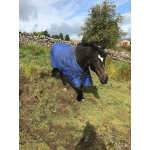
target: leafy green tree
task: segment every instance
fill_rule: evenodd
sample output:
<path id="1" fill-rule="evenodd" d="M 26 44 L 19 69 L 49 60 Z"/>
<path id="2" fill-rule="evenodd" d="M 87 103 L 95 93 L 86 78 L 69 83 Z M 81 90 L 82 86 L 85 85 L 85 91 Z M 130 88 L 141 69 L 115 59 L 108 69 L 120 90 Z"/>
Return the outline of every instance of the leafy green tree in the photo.
<path id="1" fill-rule="evenodd" d="M 57 39 L 60 37 L 57 35 L 52 35 L 52 38 Z"/>
<path id="2" fill-rule="evenodd" d="M 41 32 L 37 32 L 38 37 L 39 36 L 43 35 L 43 31 L 39 31 Z"/>
<path id="3" fill-rule="evenodd" d="M 47 30 L 45 30 L 44 32 L 43 30 L 43 35 L 50 37 L 50 33 L 49 35 Z"/>
<path id="4" fill-rule="evenodd" d="M 117 42 L 119 37 L 123 34 L 121 33 L 126 34 L 119 28 L 118 24 L 122 22 L 124 18 L 118 13 L 116 13 L 116 5 L 110 0 L 104 0 L 103 2 L 92 7 L 88 10 L 88 17 L 84 19 L 84 24 L 85 25 L 81 26 L 81 31 L 80 35 L 81 35 L 89 42 L 91 42 L 100 46 L 106 46 L 107 48 L 111 48 L 116 47 Z"/>
<path id="5" fill-rule="evenodd" d="M 38 35 L 37 32 L 33 32 L 33 35 L 37 36 Z"/>
<path id="6" fill-rule="evenodd" d="M 60 32 L 59 37 L 61 40 L 64 40 L 62 32 L 61 34 Z"/>
<path id="7" fill-rule="evenodd" d="M 33 32 L 33 35 L 40 36 L 40 35 L 44 35 L 50 37 L 50 33 L 49 35 L 47 30 L 43 31 L 37 32 Z"/>
<path id="8" fill-rule="evenodd" d="M 65 41 L 70 41 L 70 38 L 68 34 L 66 34 L 65 39 Z"/>
<path id="9" fill-rule="evenodd" d="M 87 40 L 84 36 L 82 39 L 82 42 L 87 42 L 88 40 L 88 38 Z"/>

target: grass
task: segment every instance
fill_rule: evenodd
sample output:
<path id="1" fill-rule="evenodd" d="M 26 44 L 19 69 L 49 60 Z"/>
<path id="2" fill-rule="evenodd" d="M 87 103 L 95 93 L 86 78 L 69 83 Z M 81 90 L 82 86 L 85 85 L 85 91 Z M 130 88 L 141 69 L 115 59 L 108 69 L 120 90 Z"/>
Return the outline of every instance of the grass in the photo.
<path id="1" fill-rule="evenodd" d="M 122 79 L 127 81 L 131 80 L 131 68 L 126 62 L 122 60 L 118 61 L 114 61 L 111 56 L 107 56 L 106 63 L 107 73 L 109 77 L 117 80 L 122 80 Z"/>
<path id="2" fill-rule="evenodd" d="M 33 51 L 37 51 L 40 46 L 30 45 L 20 45 L 20 68 L 19 99 L 19 107 L 20 112 L 19 121 L 20 140 L 19 142 L 20 150 L 96 150 L 130 149 L 130 121 L 131 117 L 130 86 L 130 78 L 121 78 L 123 70 L 128 70 L 127 66 L 121 62 L 112 62 L 110 58 L 106 64 L 106 69 L 108 73 L 110 71 L 108 85 L 101 85 L 97 77 L 94 72 L 90 72 L 93 80 L 93 86 L 89 87 L 84 87 L 83 90 L 86 101 L 79 103 L 76 99 L 76 93 L 69 85 L 67 91 L 63 91 L 63 87 L 60 79 L 52 78 L 49 74 L 52 68 L 51 67 L 49 57 L 49 48 L 44 48 L 38 54 Z M 118 71 L 118 76 L 112 75 L 112 66 Z M 27 69 L 29 73 L 25 73 Z M 118 67 L 117 70 L 114 66 Z"/>

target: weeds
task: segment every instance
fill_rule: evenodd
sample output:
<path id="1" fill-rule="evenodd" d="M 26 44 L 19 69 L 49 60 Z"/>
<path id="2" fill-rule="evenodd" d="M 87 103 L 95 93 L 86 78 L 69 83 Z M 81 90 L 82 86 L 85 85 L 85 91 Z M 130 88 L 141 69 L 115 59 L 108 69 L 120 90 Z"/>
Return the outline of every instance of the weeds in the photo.
<path id="1" fill-rule="evenodd" d="M 115 79 L 119 77 L 119 71 L 115 64 L 114 62 L 113 64 L 112 58 L 108 56 L 106 60 L 106 67 L 107 73 L 109 77 L 110 78 L 111 78 Z"/>
<path id="2" fill-rule="evenodd" d="M 46 50 L 47 49 L 43 47 L 40 45 L 30 44 L 26 44 L 20 43 L 19 46 L 20 49 L 25 49 L 30 50 L 30 52 L 34 55 L 38 55 L 45 54 Z"/>
<path id="3" fill-rule="evenodd" d="M 39 78 L 41 74 L 41 68 L 37 65 L 31 62 L 30 64 L 25 67 L 25 75 L 26 77 L 31 79 L 35 78 Z"/>
<path id="4" fill-rule="evenodd" d="M 113 61 L 112 57 L 108 56 L 106 60 L 106 67 L 107 73 L 110 79 L 111 78 L 119 80 L 130 80 L 131 78 L 131 69 L 129 65 L 125 62 L 121 60 L 119 61 Z"/>

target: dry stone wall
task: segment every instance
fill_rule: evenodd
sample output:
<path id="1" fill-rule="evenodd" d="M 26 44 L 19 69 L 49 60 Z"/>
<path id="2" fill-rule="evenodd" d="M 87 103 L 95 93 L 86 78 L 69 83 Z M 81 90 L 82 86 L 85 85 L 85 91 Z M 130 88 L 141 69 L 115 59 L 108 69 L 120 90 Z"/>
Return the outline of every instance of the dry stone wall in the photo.
<path id="1" fill-rule="evenodd" d="M 19 31 L 19 41 L 20 43 L 29 44 L 39 44 L 46 47 L 50 47 L 54 44 L 58 42 L 67 43 L 73 46 L 77 45 L 77 43 L 69 41 L 64 41 L 60 39 L 56 39 L 48 37 L 44 35 L 38 36 L 36 36 L 31 33 L 23 32 L 23 33 Z"/>
<path id="2" fill-rule="evenodd" d="M 130 56 L 125 52 L 114 51 L 112 50 L 106 49 L 105 51 L 109 53 L 107 54 L 111 56 L 113 60 L 123 60 L 129 64 L 130 66 L 131 64 L 131 56 Z"/>
<path id="3" fill-rule="evenodd" d="M 56 39 L 48 37 L 44 35 L 38 36 L 33 35 L 32 33 L 22 32 L 19 31 L 19 41 L 20 43 L 29 44 L 39 44 L 46 47 L 50 47 L 49 48 L 54 44 L 58 42 L 67 43 L 71 45 L 72 46 L 76 46 L 77 44 L 76 42 L 66 41 L 60 39 Z M 123 52 L 115 51 L 108 49 L 104 50 L 109 53 L 107 54 L 110 55 L 113 59 L 114 60 L 122 60 L 126 61 L 130 66 L 131 62 L 131 58 L 127 53 Z"/>

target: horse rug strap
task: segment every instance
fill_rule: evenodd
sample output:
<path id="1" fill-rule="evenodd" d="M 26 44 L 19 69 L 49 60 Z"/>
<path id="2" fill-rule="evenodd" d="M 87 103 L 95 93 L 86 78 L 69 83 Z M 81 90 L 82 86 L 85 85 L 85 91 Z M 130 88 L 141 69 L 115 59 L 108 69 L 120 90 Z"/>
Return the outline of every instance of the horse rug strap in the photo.
<path id="1" fill-rule="evenodd" d="M 70 81 L 75 87 L 85 86 L 89 86 L 93 84 L 89 69 L 85 72 L 80 68 L 76 61 L 75 52 L 76 46 L 73 46 L 73 47 L 68 44 L 62 43 L 57 43 L 53 45 L 50 51 L 50 54 L 51 64 L 53 68 L 56 68 L 62 72 Z"/>

